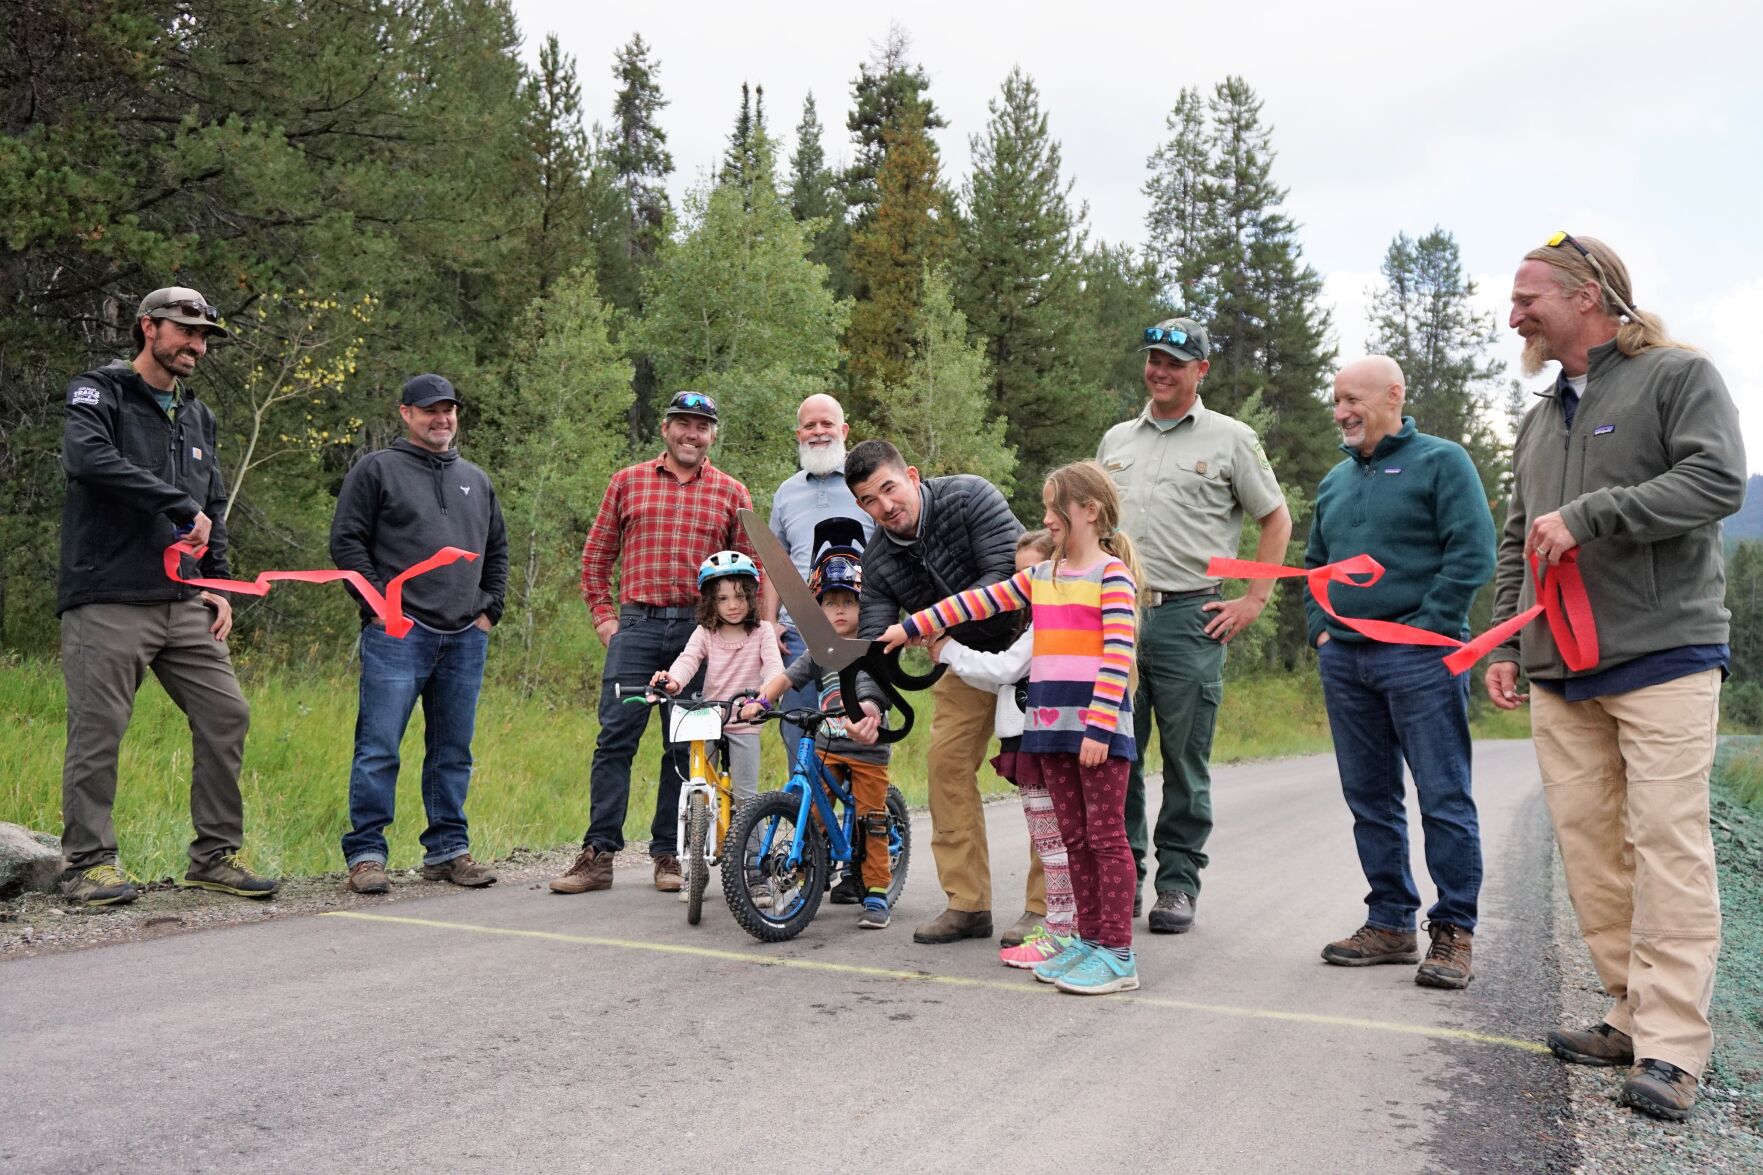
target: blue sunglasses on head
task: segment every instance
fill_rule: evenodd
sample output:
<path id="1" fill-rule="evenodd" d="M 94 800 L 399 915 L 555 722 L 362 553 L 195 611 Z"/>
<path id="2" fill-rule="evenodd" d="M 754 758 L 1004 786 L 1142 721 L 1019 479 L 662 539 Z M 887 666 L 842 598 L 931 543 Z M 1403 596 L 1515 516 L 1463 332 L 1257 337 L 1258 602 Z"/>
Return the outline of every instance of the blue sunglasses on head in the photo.
<path id="1" fill-rule="evenodd" d="M 1189 340 L 1189 336 L 1186 332 L 1176 329 L 1153 326 L 1145 329 L 1144 336 L 1146 345 L 1164 343 L 1176 346 L 1185 346 Z"/>

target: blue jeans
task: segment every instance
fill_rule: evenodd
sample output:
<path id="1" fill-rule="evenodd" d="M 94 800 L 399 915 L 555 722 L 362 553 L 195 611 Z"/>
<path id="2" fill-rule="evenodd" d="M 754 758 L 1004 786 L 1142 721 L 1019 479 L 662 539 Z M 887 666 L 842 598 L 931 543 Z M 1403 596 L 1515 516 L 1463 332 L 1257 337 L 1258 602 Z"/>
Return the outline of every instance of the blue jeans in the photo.
<path id="1" fill-rule="evenodd" d="M 1319 651 L 1321 676 L 1343 793 L 1353 816 L 1358 855 L 1369 885 L 1367 924 L 1392 932 L 1412 932 L 1420 900 L 1410 869 L 1402 766 L 1405 759 L 1418 792 L 1427 868 L 1439 896 L 1427 918 L 1474 930 L 1482 871 L 1478 818 L 1471 790 L 1471 744 L 1468 726 L 1469 674 L 1452 676 L 1443 664 L 1439 648 L 1329 640 Z"/>
<path id="2" fill-rule="evenodd" d="M 647 685 L 655 671 L 667 669 L 683 651 L 697 622 L 692 617 L 662 618 L 631 608 L 620 609 L 619 626 L 607 649 L 598 708 L 599 730 L 592 759 L 590 782 L 590 821 L 583 843 L 599 850 L 616 851 L 624 847 L 624 826 L 629 800 L 631 764 L 649 721 L 651 707 L 625 704 L 614 693 L 614 684 L 640 688 Z M 689 768 L 689 750 L 685 745 L 664 747 L 660 758 L 656 810 L 651 823 L 650 856 L 676 855 L 678 789 Z M 696 693 L 702 688 L 703 670 L 681 689 L 682 694 Z"/>
<path id="3" fill-rule="evenodd" d="M 349 782 L 350 831 L 341 839 L 347 867 L 364 860 L 387 861 L 387 844 L 382 830 L 393 821 L 400 758 L 400 744 L 418 698 L 423 704 L 425 735 L 421 788 L 428 824 L 421 836 L 425 866 L 443 863 L 468 852 L 468 829 L 464 809 L 472 767 L 471 745 L 489 635 L 474 625 L 459 633 L 441 634 L 417 625 L 402 639 L 390 637 L 379 624 L 365 625 L 360 638 L 361 678 L 354 753 Z"/>
<path id="4" fill-rule="evenodd" d="M 806 685 L 784 692 L 777 707 L 784 710 L 807 708 L 817 710 L 819 703 L 819 684 L 811 679 Z M 805 642 L 795 627 L 783 627 L 784 647 L 784 666 L 786 670 L 806 649 Z M 791 723 L 779 721 L 778 728 L 784 744 L 787 762 L 793 764 L 802 729 Z"/>

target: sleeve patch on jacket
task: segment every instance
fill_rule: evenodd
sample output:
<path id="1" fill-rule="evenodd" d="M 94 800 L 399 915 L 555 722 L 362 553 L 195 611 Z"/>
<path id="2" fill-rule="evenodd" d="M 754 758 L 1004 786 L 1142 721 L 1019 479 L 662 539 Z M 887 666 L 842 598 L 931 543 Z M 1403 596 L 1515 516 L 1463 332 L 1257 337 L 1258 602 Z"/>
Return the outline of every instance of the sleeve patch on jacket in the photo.
<path id="1" fill-rule="evenodd" d="M 71 395 L 70 402 L 75 405 L 95 405 L 101 402 L 101 392 L 94 386 L 82 386 L 74 389 Z"/>

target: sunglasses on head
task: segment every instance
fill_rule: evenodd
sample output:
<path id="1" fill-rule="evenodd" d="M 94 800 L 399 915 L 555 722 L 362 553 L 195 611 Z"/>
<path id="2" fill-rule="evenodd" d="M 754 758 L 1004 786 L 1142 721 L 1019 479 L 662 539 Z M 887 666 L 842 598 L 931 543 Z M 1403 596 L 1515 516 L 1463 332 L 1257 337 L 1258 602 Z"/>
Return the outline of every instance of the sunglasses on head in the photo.
<path id="1" fill-rule="evenodd" d="M 1190 336 L 1183 330 L 1154 326 L 1145 329 L 1143 335 L 1146 345 L 1162 343 L 1180 347 L 1186 345 Z"/>
<path id="2" fill-rule="evenodd" d="M 219 309 L 213 305 L 191 300 L 180 300 L 162 304 L 145 313 L 151 317 L 157 317 L 164 313 L 174 313 L 203 318 L 210 322 L 219 322 Z"/>
<path id="3" fill-rule="evenodd" d="M 1618 308 L 1631 318 L 1634 317 L 1634 311 L 1615 291 L 1609 282 L 1598 259 L 1569 233 L 1563 230 L 1553 233 L 1545 243 L 1545 247 L 1557 248 L 1564 244 L 1569 245 L 1583 257 L 1591 268 L 1600 287 L 1616 304 Z"/>
<path id="4" fill-rule="evenodd" d="M 700 393 L 686 392 L 675 395 L 670 406 L 675 409 L 704 410 L 714 413 L 716 409 L 715 402 L 708 396 Z"/>

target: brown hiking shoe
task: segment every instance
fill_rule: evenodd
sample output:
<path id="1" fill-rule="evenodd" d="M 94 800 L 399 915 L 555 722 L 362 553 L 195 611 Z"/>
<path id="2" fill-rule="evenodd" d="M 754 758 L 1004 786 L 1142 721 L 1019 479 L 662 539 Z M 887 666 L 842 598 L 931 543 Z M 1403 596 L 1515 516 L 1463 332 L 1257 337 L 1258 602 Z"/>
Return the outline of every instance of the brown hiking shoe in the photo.
<path id="1" fill-rule="evenodd" d="M 654 884 L 657 891 L 668 893 L 679 893 L 683 887 L 683 874 L 677 856 L 669 854 L 654 857 Z"/>
<path id="2" fill-rule="evenodd" d="M 584 845 L 574 862 L 563 874 L 549 882 L 550 891 L 565 894 L 575 894 L 608 889 L 612 885 L 614 852 L 607 850 L 596 850 L 592 845 Z"/>
<path id="3" fill-rule="evenodd" d="M 1448 923 L 1430 922 L 1425 926 L 1432 942 L 1425 959 L 1416 972 L 1415 981 L 1418 985 L 1447 989 L 1461 989 L 1466 987 L 1473 978 L 1472 963 L 1472 931 Z"/>
<path id="4" fill-rule="evenodd" d="M 390 881 L 384 863 L 376 860 L 363 859 L 350 868 L 346 882 L 346 889 L 359 894 L 376 895 L 388 893 L 390 888 Z"/>
<path id="5" fill-rule="evenodd" d="M 993 922 L 989 911 L 968 912 L 951 909 L 946 910 L 935 919 L 914 931 L 913 941 L 922 944 L 943 944 L 956 942 L 968 938 L 990 938 L 993 932 Z"/>
<path id="6" fill-rule="evenodd" d="M 1018 947 L 1033 930 L 1043 925 L 1044 916 L 1026 910 L 1000 937 L 1000 946 L 1004 948 Z"/>
<path id="7" fill-rule="evenodd" d="M 483 865 L 474 861 L 470 855 L 466 853 L 435 865 L 425 865 L 422 869 L 423 880 L 437 880 L 446 881 L 459 886 L 473 888 L 484 887 L 495 883 L 498 879 L 495 873 Z"/>
<path id="8" fill-rule="evenodd" d="M 192 863 L 178 884 L 182 888 L 200 888 L 252 899 L 265 899 L 273 896 L 279 888 L 281 880 L 258 875 L 244 864 L 238 852 L 233 852 L 200 865 Z"/>
<path id="9" fill-rule="evenodd" d="M 1621 1103 L 1651 1116 L 1672 1121 L 1686 1120 L 1696 1101 L 1698 1080 L 1686 1071 L 1670 1063 L 1655 1059 L 1642 1059 L 1631 1068 L 1619 1098 Z"/>
<path id="10" fill-rule="evenodd" d="M 1595 1066 L 1631 1066 L 1635 1063 L 1632 1038 L 1607 1023 L 1601 1023 L 1589 1030 L 1558 1029 L 1548 1032 L 1546 1040 L 1549 1048 L 1559 1058 L 1567 1062 Z"/>
<path id="11" fill-rule="evenodd" d="M 67 869 L 58 880 L 59 893 L 68 900 L 89 907 L 100 907 L 126 904 L 134 901 L 138 895 L 138 889 L 114 863 L 104 863 L 81 870 Z"/>
<path id="12" fill-rule="evenodd" d="M 1322 948 L 1321 957 L 1328 963 L 1344 966 L 1364 966 L 1389 963 L 1398 964 L 1412 964 L 1419 961 L 1417 938 L 1413 932 L 1401 933 L 1364 925 L 1347 938 L 1333 942 Z"/>

